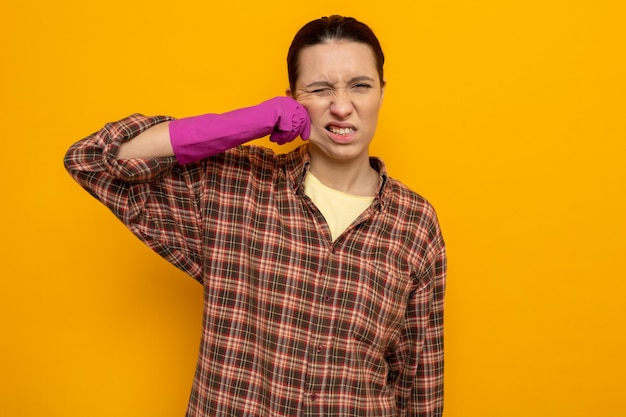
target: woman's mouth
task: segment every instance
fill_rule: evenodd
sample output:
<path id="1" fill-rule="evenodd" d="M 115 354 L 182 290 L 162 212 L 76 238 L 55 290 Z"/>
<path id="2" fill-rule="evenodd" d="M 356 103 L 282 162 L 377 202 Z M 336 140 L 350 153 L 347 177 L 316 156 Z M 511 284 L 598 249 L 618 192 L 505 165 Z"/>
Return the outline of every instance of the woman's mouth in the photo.
<path id="1" fill-rule="evenodd" d="M 328 129 L 327 130 L 336 135 L 342 136 L 346 136 L 351 134 L 355 132 L 355 129 L 351 128 L 347 128 L 330 126 L 326 128 Z"/>
<path id="2" fill-rule="evenodd" d="M 342 144 L 346 144 L 351 142 L 355 138 L 355 134 L 357 130 L 353 125 L 346 123 L 331 123 L 326 126 L 326 130 L 329 132 L 329 136 L 331 140 L 337 143 Z"/>

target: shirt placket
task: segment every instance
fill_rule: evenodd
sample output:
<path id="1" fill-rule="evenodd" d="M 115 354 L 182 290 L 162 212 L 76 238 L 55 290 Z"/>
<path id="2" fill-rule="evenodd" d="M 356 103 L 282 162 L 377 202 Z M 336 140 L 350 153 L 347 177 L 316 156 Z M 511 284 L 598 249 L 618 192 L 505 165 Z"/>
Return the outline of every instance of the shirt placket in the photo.
<path id="1" fill-rule="evenodd" d="M 333 313 L 332 309 L 333 295 L 332 282 L 336 281 L 332 276 L 337 270 L 337 258 L 333 246 L 324 249 L 324 253 L 320 259 L 320 270 L 314 286 L 314 296 L 315 302 L 313 306 L 312 319 L 309 328 L 309 338 L 307 362 L 305 401 L 305 415 L 324 415 L 324 410 L 327 406 L 328 381 L 329 375 L 328 359 L 331 353 L 334 337 Z"/>
<path id="2" fill-rule="evenodd" d="M 333 337 L 332 332 L 332 292 L 329 288 L 332 271 L 337 271 L 333 266 L 336 258 L 334 252 L 335 251 L 328 228 L 323 217 L 317 208 L 308 197 L 301 195 L 313 216 L 318 243 L 310 249 L 317 251 L 318 269 L 311 287 L 313 298 L 311 313 L 311 318 L 308 329 L 308 333 L 305 378 L 305 388 L 303 392 L 303 404 L 302 411 L 304 416 L 317 415 L 324 415 L 324 411 L 327 406 L 326 391 L 325 387 L 328 376 L 328 356 Z"/>

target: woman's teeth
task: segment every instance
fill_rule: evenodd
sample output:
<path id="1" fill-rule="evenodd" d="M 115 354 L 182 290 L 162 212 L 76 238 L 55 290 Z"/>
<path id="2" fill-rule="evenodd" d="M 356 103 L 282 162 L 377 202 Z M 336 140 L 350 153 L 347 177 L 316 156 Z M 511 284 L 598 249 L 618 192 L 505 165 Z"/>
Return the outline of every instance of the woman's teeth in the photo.
<path id="1" fill-rule="evenodd" d="M 333 133 L 339 135 L 347 135 L 354 132 L 354 129 L 350 128 L 341 128 L 329 127 L 328 130 Z"/>

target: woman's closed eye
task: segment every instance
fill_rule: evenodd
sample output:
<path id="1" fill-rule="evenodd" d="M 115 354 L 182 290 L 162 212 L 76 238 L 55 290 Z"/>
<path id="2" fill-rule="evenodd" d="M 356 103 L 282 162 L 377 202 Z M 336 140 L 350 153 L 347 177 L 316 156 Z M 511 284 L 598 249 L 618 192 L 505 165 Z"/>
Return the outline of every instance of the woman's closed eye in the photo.
<path id="1" fill-rule="evenodd" d="M 353 90 L 360 91 L 366 91 L 372 88 L 372 85 L 365 83 L 357 83 L 359 84 L 354 84 L 352 87 Z"/>
<path id="2" fill-rule="evenodd" d="M 328 87 L 325 87 L 321 88 L 317 88 L 312 90 L 311 92 L 318 95 L 328 95 L 332 94 L 333 91 L 332 88 Z"/>
<path id="3" fill-rule="evenodd" d="M 324 87 L 322 88 L 318 88 L 311 90 L 311 93 L 323 96 L 331 95 L 334 91 L 334 89 L 330 87 Z M 361 92 L 365 92 L 372 88 L 372 85 L 365 83 L 361 83 L 350 86 L 351 91 Z"/>

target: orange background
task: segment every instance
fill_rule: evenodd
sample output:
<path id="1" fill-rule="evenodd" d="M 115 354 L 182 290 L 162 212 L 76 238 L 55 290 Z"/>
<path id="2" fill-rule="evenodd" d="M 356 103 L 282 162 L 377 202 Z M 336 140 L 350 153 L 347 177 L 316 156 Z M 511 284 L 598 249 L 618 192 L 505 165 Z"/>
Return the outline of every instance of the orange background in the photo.
<path id="1" fill-rule="evenodd" d="M 622 0 L 406 1 L 395 3 L 366 0 L 295 2 L 133 1 L 23 1 L 2 5 L 0 81 L 2 85 L 2 259 L 0 287 L 0 415 L 61 417 L 108 416 L 183 416 L 193 375 L 201 320 L 201 287 L 141 245 L 107 210 L 79 188 L 62 169 L 62 158 L 69 145 L 111 121 L 135 112 L 181 116 L 230 110 L 282 94 L 287 86 L 285 55 L 294 32 L 307 21 L 331 13 L 352 15 L 370 24 L 380 37 L 387 56 L 387 88 L 380 125 L 372 151 L 387 162 L 391 174 L 428 198 L 437 207 L 449 251 L 446 333 L 446 417 L 581 417 L 626 415 L 623 398 L 626 367 L 626 241 L 626 8 Z"/>

